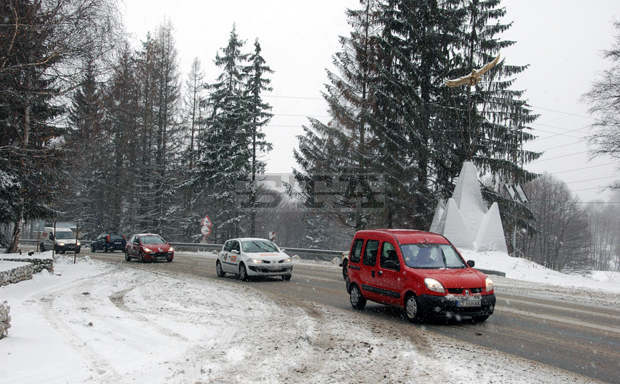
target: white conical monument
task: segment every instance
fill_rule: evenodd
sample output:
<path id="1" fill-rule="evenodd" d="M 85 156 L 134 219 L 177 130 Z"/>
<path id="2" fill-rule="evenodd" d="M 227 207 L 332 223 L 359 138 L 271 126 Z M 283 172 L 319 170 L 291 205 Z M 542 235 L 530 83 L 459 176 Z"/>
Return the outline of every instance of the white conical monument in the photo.
<path id="1" fill-rule="evenodd" d="M 471 231 L 470 227 L 463 216 L 454 199 L 450 198 L 447 204 L 444 227 L 441 233 L 445 236 L 457 247 L 462 248 L 472 249 L 475 233 Z"/>
<path id="2" fill-rule="evenodd" d="M 480 227 L 474 244 L 474 248 L 479 251 L 498 251 L 507 252 L 507 248 L 505 240 L 502 222 L 497 202 L 494 202 L 484 217 Z"/>
<path id="3" fill-rule="evenodd" d="M 431 227 L 432 232 L 440 233 L 447 237 L 456 247 L 484 251 L 493 250 L 507 252 L 502 223 L 497 202 L 493 204 L 488 210 L 482 196 L 476 168 L 472 162 L 464 162 L 461 172 L 457 180 L 453 197 L 449 199 L 447 205 L 439 201 Z"/>

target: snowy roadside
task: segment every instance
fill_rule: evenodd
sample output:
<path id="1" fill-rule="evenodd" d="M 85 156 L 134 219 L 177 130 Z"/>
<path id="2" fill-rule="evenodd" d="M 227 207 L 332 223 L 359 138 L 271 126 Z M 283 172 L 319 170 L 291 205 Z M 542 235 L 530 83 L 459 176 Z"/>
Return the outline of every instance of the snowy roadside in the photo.
<path id="1" fill-rule="evenodd" d="M 343 311 L 308 303 L 301 306 L 291 305 L 283 299 L 276 302 L 246 284 L 225 280 L 216 281 L 178 276 L 164 271 L 152 272 L 84 259 L 74 265 L 71 258 L 59 257 L 54 274 L 40 273 L 32 280 L 0 288 L 0 300 L 9 300 L 13 324 L 8 337 L 0 341 L 0 383 L 131 383 L 135 382 L 164 383 L 263 383 L 416 382 L 431 380 L 453 383 L 558 383 L 591 382 L 577 375 L 426 332 L 424 327 L 412 325 L 408 335 L 402 335 L 396 327 L 353 311 Z"/>

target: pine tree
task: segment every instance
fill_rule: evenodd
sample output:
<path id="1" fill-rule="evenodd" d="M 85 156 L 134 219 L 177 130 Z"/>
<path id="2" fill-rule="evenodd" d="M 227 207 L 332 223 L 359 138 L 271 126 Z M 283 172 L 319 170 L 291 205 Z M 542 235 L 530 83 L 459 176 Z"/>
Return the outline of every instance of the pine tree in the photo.
<path id="1" fill-rule="evenodd" d="M 442 101 L 444 93 L 443 81 L 451 66 L 449 54 L 451 48 L 457 43 L 456 28 L 463 13 L 458 11 L 458 1 L 402 1 L 391 0 L 382 2 L 380 21 L 381 26 L 380 43 L 379 94 L 375 128 L 381 147 L 382 165 L 388 186 L 385 221 L 387 226 L 411 226 L 417 228 L 427 228 L 436 201 L 437 175 L 434 164 L 435 159 L 443 157 L 446 152 L 439 140 L 449 133 L 450 122 L 442 111 Z"/>
<path id="2" fill-rule="evenodd" d="M 271 106 L 263 100 L 262 93 L 271 91 L 270 81 L 266 76 L 273 72 L 266 64 L 265 60 L 261 55 L 261 47 L 257 38 L 254 45 L 254 52 L 248 58 L 249 64 L 245 69 L 245 75 L 247 79 L 247 85 L 245 91 L 245 99 L 247 111 L 246 134 L 249 140 L 248 146 L 250 165 L 250 170 L 249 175 L 250 179 L 248 205 L 250 212 L 250 227 L 249 232 L 251 236 L 256 236 L 256 209 L 258 189 L 257 182 L 257 175 L 264 173 L 265 167 L 265 163 L 259 157 L 272 149 L 271 143 L 267 142 L 262 128 L 269 122 L 273 115 L 269 111 L 271 110 Z"/>
<path id="3" fill-rule="evenodd" d="M 64 148 L 68 155 L 66 165 L 69 170 L 67 179 L 69 192 L 61 201 L 61 209 L 65 218 L 80 224 L 80 233 L 87 236 L 94 235 L 103 230 L 103 215 L 106 210 L 104 194 L 107 183 L 101 172 L 101 166 L 105 164 L 108 153 L 105 141 L 103 121 L 104 99 L 99 82 L 96 77 L 96 64 L 92 57 L 85 64 L 84 78 L 80 86 L 72 96 L 72 105 L 69 110 L 69 126 L 64 136 L 65 142 Z"/>
<path id="4" fill-rule="evenodd" d="M 61 62 L 62 57 L 54 54 L 52 42 L 58 27 L 48 22 L 49 14 L 36 3 L 17 1 L 0 4 L 0 19 L 6 20 L 0 30 L 0 100 L 0 163 L 2 167 L 0 190 L 8 206 L 3 218 L 13 224 L 13 233 L 7 252 L 15 252 L 18 246 L 24 221 L 28 219 L 53 216 L 52 203 L 62 192 L 60 182 L 62 175 L 57 171 L 63 154 L 52 144 L 62 133 L 60 128 L 51 124 L 52 119 L 57 118 L 64 110 L 53 101 L 59 92 L 52 68 Z M 19 28 L 18 25 L 37 25 L 38 28 Z"/>
<path id="5" fill-rule="evenodd" d="M 105 153 L 99 154 L 99 160 L 93 161 L 94 175 L 102 185 L 100 188 L 103 192 L 103 201 L 99 201 L 100 223 L 100 231 L 123 233 L 130 233 L 135 227 L 134 218 L 136 199 L 136 180 L 140 180 L 139 173 L 133 173 L 137 166 L 138 149 L 141 144 L 141 137 L 137 135 L 139 108 L 139 87 L 136 77 L 136 60 L 127 43 L 120 52 L 107 85 L 105 99 L 105 107 L 106 115 L 104 119 L 105 135 L 96 143 Z"/>
<path id="6" fill-rule="evenodd" d="M 200 213 L 196 212 L 195 201 L 197 194 L 194 184 L 194 179 L 197 160 L 199 156 L 199 152 L 197 149 L 198 137 L 204 125 L 204 117 L 206 100 L 204 94 L 204 76 L 201 70 L 199 60 L 195 57 L 186 81 L 185 90 L 185 94 L 183 98 L 184 108 L 184 125 L 185 147 L 182 164 L 183 174 L 183 179 L 181 183 L 183 192 L 183 206 L 184 214 L 181 220 L 181 226 L 184 239 L 190 240 L 199 234 L 199 223 L 201 219 Z"/>
<path id="7" fill-rule="evenodd" d="M 453 105 L 461 110 L 463 118 L 456 122 L 459 131 L 457 153 L 460 161 L 473 160 L 481 171 L 489 173 L 506 181 L 524 183 L 536 176 L 523 169 L 524 163 L 535 159 L 541 155 L 535 152 L 523 150 L 523 144 L 534 138 L 528 126 L 539 116 L 533 114 L 523 99 L 524 91 L 511 89 L 517 75 L 523 72 L 528 66 L 509 65 L 505 60 L 494 69 L 485 80 L 479 83 L 475 87 L 453 90 Z M 469 0 L 463 3 L 466 16 L 461 26 L 461 40 L 454 58 L 458 76 L 466 74 L 492 60 L 502 49 L 512 46 L 515 42 L 501 39 L 499 35 L 510 28 L 511 24 L 503 24 L 499 21 L 506 13 L 505 8 L 500 6 L 501 0 Z"/>
<path id="8" fill-rule="evenodd" d="M 327 71 L 329 82 L 326 86 L 324 97 L 329 106 L 330 121 L 327 125 L 315 119 L 310 119 L 311 128 L 305 128 L 305 134 L 299 138 L 299 149 L 295 151 L 295 157 L 302 170 L 295 171 L 295 176 L 304 191 L 304 199 L 310 207 L 316 205 L 315 194 L 328 191 L 318 191 L 316 187 L 329 189 L 329 198 L 321 198 L 321 204 L 323 208 L 342 223 L 355 229 L 362 229 L 377 219 L 372 214 L 377 212 L 366 208 L 376 206 L 375 190 L 377 181 L 374 173 L 378 167 L 374 162 L 376 154 L 373 143 L 374 137 L 370 127 L 375 100 L 375 88 L 377 60 L 376 51 L 377 40 L 375 35 L 377 12 L 375 0 L 362 1 L 362 8 L 358 10 L 347 10 L 348 21 L 352 28 L 351 35 L 339 37 L 342 49 L 334 55 L 333 62 L 338 72 Z"/>
<path id="9" fill-rule="evenodd" d="M 176 60 L 176 53 L 171 24 L 160 26 L 156 43 L 156 59 L 155 74 L 158 87 L 158 93 L 156 97 L 156 107 L 157 111 L 155 133 L 155 159 L 153 173 L 153 180 L 156 193 L 154 226 L 158 232 L 173 238 L 179 237 L 178 222 L 183 213 L 180 199 L 176 199 L 179 186 L 179 175 L 177 171 L 181 166 L 181 159 L 178 155 L 182 150 L 181 126 L 177 121 L 179 94 L 178 72 Z"/>
<path id="10" fill-rule="evenodd" d="M 528 67 L 513 65 L 504 60 L 489 73 L 485 79 L 474 87 L 461 89 L 451 89 L 451 106 L 461 112 L 459 119 L 456 115 L 452 126 L 457 129 L 452 146 L 455 161 L 451 173 L 456 175 L 462 161 L 473 160 L 480 172 L 490 175 L 496 188 L 483 190 L 483 195 L 487 200 L 499 202 L 508 245 L 512 246 L 511 233 L 518 233 L 517 228 L 530 228 L 533 215 L 526 205 L 506 198 L 498 188 L 505 183 L 523 185 L 537 176 L 523 168 L 525 164 L 539 157 L 541 153 L 525 150 L 524 144 L 533 139 L 529 125 L 537 119 L 538 115 L 533 114 L 524 97 L 525 91 L 511 89 L 516 77 Z M 506 10 L 501 5 L 501 0 L 469 0 L 463 3 L 463 9 L 466 13 L 460 28 L 460 42 L 454 56 L 455 77 L 464 75 L 492 60 L 505 48 L 512 46 L 515 42 L 502 39 L 500 34 L 510 28 L 511 24 L 501 24 L 501 18 L 505 16 Z"/>
<path id="11" fill-rule="evenodd" d="M 216 55 L 215 64 L 222 69 L 215 82 L 209 86 L 211 92 L 208 100 L 211 111 L 206 120 L 206 126 L 199 136 L 199 158 L 196 163 L 197 168 L 193 183 L 196 189 L 202 192 L 197 196 L 205 213 L 209 214 L 214 224 L 213 234 L 217 240 L 237 236 L 240 232 L 239 225 L 243 216 L 239 209 L 238 200 L 238 192 L 246 189 L 242 186 L 249 181 L 249 163 L 248 148 L 249 142 L 245 129 L 248 118 L 244 93 L 247 79 L 243 70 L 248 56 L 242 52 L 243 41 L 239 39 L 234 26 L 227 45 Z"/>

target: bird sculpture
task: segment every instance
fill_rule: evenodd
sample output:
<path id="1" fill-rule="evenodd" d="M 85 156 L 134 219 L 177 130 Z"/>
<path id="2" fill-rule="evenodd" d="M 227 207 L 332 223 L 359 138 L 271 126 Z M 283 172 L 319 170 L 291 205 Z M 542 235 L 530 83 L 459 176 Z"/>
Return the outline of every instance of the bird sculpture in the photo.
<path id="1" fill-rule="evenodd" d="M 500 60 L 500 56 L 498 53 L 498 56 L 484 66 L 477 70 L 474 69 L 470 74 L 459 78 L 445 81 L 445 85 L 449 87 L 456 87 L 464 85 L 468 85 L 472 86 L 477 84 L 481 79 L 482 75 L 484 74 L 494 67 Z"/>

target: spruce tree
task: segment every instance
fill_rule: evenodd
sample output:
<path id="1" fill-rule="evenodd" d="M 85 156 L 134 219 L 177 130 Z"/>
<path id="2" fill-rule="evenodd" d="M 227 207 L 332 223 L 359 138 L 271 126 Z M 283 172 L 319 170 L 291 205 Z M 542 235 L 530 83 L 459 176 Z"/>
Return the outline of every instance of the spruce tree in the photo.
<path id="1" fill-rule="evenodd" d="M 0 130 L 0 162 L 3 178 L 0 182 L 0 191 L 7 206 L 3 216 L 6 221 L 13 224 L 13 233 L 7 252 L 15 252 L 19 244 L 23 222 L 29 219 L 54 216 L 56 212 L 51 208 L 54 202 L 63 191 L 60 181 L 63 177 L 59 171 L 63 153 L 55 145 L 62 133 L 62 127 L 50 123 L 64 112 L 55 100 L 60 91 L 56 83 L 58 79 L 52 69 L 62 61 L 62 57 L 54 52 L 54 40 L 58 27 L 48 22 L 50 16 L 39 4 L 20 1 L 0 4 L 0 19 L 6 20 L 0 28 Z M 20 25 L 37 25 L 38 28 L 21 28 Z"/>
<path id="2" fill-rule="evenodd" d="M 247 207 L 250 211 L 250 225 L 249 234 L 256 237 L 256 209 L 258 194 L 257 176 L 265 172 L 265 163 L 260 159 L 261 155 L 273 149 L 271 143 L 267 142 L 264 134 L 263 129 L 273 116 L 270 111 L 271 107 L 268 103 L 263 100 L 263 93 L 273 90 L 269 85 L 271 81 L 267 77 L 272 71 L 267 65 L 264 59 L 261 55 L 261 47 L 258 38 L 254 44 L 254 51 L 248 58 L 249 64 L 245 69 L 245 75 L 247 79 L 247 85 L 245 91 L 245 100 L 247 112 L 247 120 L 245 124 L 246 135 L 248 138 L 248 146 L 250 166 L 249 173 L 250 180 L 248 202 Z"/>
<path id="3" fill-rule="evenodd" d="M 461 111 L 462 118 L 454 122 L 457 131 L 455 137 L 456 152 L 460 161 L 473 160 L 482 172 L 487 172 L 498 178 L 515 183 L 524 183 L 536 176 L 523 169 L 524 163 L 536 159 L 541 154 L 523 149 L 523 144 L 534 138 L 528 125 L 535 121 L 538 116 L 533 113 L 523 98 L 524 91 L 511 89 L 516 77 L 525 70 L 527 66 L 510 65 L 505 59 L 489 73 L 484 80 L 473 86 L 452 90 L 452 105 Z M 512 46 L 515 42 L 502 39 L 500 35 L 512 25 L 502 23 L 501 18 L 505 16 L 506 10 L 501 5 L 501 0 L 469 0 L 463 3 L 463 9 L 466 13 L 460 28 L 460 42 L 453 58 L 456 70 L 452 73 L 457 76 L 465 75 L 489 62 L 505 48 Z"/>
<path id="4" fill-rule="evenodd" d="M 209 215 L 214 225 L 213 234 L 217 241 L 238 235 L 240 231 L 239 225 L 243 217 L 239 204 L 239 191 L 244 192 L 243 184 L 249 181 L 249 160 L 248 149 L 249 141 L 245 130 L 248 117 L 246 109 L 245 94 L 246 76 L 243 70 L 248 56 L 242 52 L 243 42 L 238 36 L 234 26 L 227 44 L 216 56 L 215 63 L 221 71 L 214 83 L 209 86 L 210 92 L 208 101 L 211 111 L 206 120 L 206 126 L 199 136 L 199 157 L 196 164 L 197 168 L 193 183 L 200 192 L 197 198 L 201 203 L 204 213 Z"/>
<path id="5" fill-rule="evenodd" d="M 521 232 L 516 229 L 531 227 L 532 214 L 526 205 L 506 197 L 499 189 L 504 183 L 523 185 L 537 176 L 523 168 L 525 164 L 539 157 L 541 153 L 525 150 L 524 144 L 533 139 L 530 126 L 538 117 L 531 110 L 524 98 L 525 92 L 521 90 L 514 90 L 512 86 L 517 76 L 527 69 L 527 65 L 511 65 L 506 58 L 501 63 L 488 73 L 484 79 L 473 87 L 451 89 L 451 106 L 461 112 L 460 117 L 453 120 L 453 126 L 456 130 L 452 144 L 455 161 L 451 172 L 455 175 L 463 161 L 472 160 L 481 173 L 490 175 L 494 188 L 484 188 L 483 193 L 485 199 L 499 202 L 508 243 L 512 252 L 511 234 Z M 462 6 L 466 14 L 460 27 L 460 42 L 453 58 L 456 70 L 455 77 L 467 74 L 489 62 L 506 48 L 516 43 L 501 38 L 501 34 L 510 28 L 511 24 L 501 23 L 507 11 L 501 4 L 501 0 L 467 0 Z"/>
<path id="6" fill-rule="evenodd" d="M 329 215 L 338 219 L 342 224 L 355 229 L 362 229 L 376 220 L 373 214 L 377 212 L 366 208 L 376 208 L 376 154 L 371 127 L 373 109 L 375 104 L 376 91 L 375 87 L 377 62 L 376 49 L 377 40 L 375 35 L 377 12 L 376 1 L 366 0 L 361 2 L 362 7 L 358 10 L 347 10 L 348 21 L 352 28 L 350 35 L 340 37 L 341 50 L 334 55 L 333 60 L 337 72 L 327 71 L 329 83 L 325 87 L 324 97 L 329 107 L 330 121 L 326 124 L 315 119 L 310 119 L 310 128 L 305 128 L 305 134 L 299 138 L 299 149 L 295 151 L 295 157 L 301 169 L 295 171 L 295 176 L 304 191 L 304 199 L 309 207 L 316 206 L 316 194 L 328 192 L 329 196 L 323 195 L 320 200 L 321 206 Z"/>
<path id="7" fill-rule="evenodd" d="M 450 121 L 444 118 L 442 108 L 444 91 L 443 82 L 451 66 L 449 51 L 457 42 L 457 26 L 462 15 L 457 6 L 459 2 L 452 0 L 440 2 L 430 0 L 416 1 L 400 1 L 390 0 L 382 2 L 380 18 L 381 30 L 380 56 L 382 64 L 379 70 L 379 95 L 375 126 L 376 134 L 380 139 L 382 165 L 388 185 L 385 222 L 387 226 L 409 226 L 422 229 L 427 227 L 436 201 L 435 189 L 437 181 L 434 160 L 443 157 L 446 152 L 438 141 L 447 134 Z"/>
<path id="8" fill-rule="evenodd" d="M 99 82 L 96 77 L 96 64 L 93 57 L 85 62 L 84 78 L 80 86 L 72 96 L 72 104 L 69 110 L 69 126 L 64 136 L 65 142 L 64 148 L 68 155 L 65 166 L 68 170 L 66 179 L 69 191 L 61 200 L 61 208 L 64 217 L 79 224 L 81 233 L 86 236 L 95 235 L 104 230 L 103 219 L 107 207 L 104 195 L 108 183 L 102 172 L 102 167 L 106 166 L 109 153 L 104 132 L 104 99 Z"/>
<path id="9" fill-rule="evenodd" d="M 158 90 L 156 97 L 155 107 L 157 111 L 155 129 L 155 155 L 153 173 L 153 179 L 156 196 L 155 204 L 154 227 L 157 231 L 171 238 L 179 237 L 180 233 L 177 225 L 183 213 L 181 200 L 176 197 L 179 188 L 181 160 L 180 154 L 182 147 L 182 128 L 177 119 L 179 95 L 179 86 L 175 44 L 172 34 L 172 28 L 169 23 L 159 28 L 156 43 L 156 56 L 155 73 Z"/>
<path id="10" fill-rule="evenodd" d="M 198 137 L 204 126 L 205 103 L 206 99 L 204 95 L 204 76 L 201 69 L 199 60 L 196 57 L 193 62 L 185 84 L 183 102 L 183 115 L 184 126 L 185 146 L 182 163 L 182 167 L 183 171 L 181 184 L 182 188 L 183 209 L 184 213 L 180 223 L 182 230 L 184 240 L 190 240 L 198 236 L 200 229 L 199 224 L 202 217 L 200 212 L 196 211 L 195 201 L 197 194 L 194 183 L 194 180 L 197 160 L 199 156 L 198 145 Z"/>

